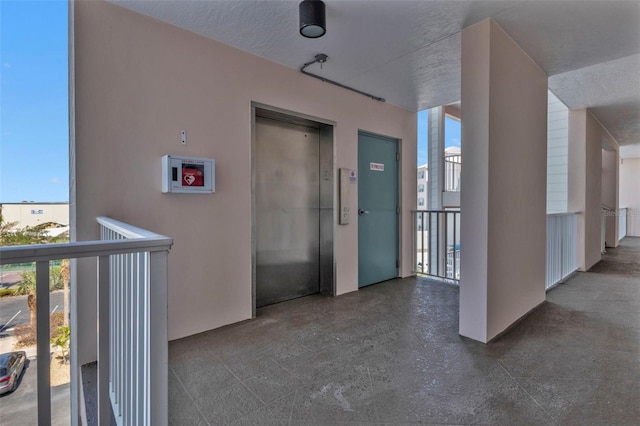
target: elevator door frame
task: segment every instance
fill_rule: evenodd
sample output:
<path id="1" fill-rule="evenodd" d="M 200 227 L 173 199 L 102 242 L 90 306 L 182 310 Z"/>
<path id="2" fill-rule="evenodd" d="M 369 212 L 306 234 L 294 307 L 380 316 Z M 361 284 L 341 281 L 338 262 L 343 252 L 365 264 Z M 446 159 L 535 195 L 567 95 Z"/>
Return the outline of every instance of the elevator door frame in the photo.
<path id="1" fill-rule="evenodd" d="M 255 174 L 256 132 L 256 116 L 274 119 L 290 123 L 316 127 L 320 129 L 320 144 L 331 144 L 321 151 L 320 164 L 325 164 L 329 171 L 328 175 L 323 174 L 321 169 L 320 183 L 321 213 L 319 234 L 320 242 L 320 293 L 332 296 L 336 294 L 335 283 L 336 270 L 335 261 L 335 233 L 337 220 L 336 211 L 336 184 L 334 129 L 335 122 L 255 102 L 251 102 L 251 290 L 251 300 L 252 318 L 256 318 L 256 268 L 257 264 L 256 247 L 256 178 Z"/>

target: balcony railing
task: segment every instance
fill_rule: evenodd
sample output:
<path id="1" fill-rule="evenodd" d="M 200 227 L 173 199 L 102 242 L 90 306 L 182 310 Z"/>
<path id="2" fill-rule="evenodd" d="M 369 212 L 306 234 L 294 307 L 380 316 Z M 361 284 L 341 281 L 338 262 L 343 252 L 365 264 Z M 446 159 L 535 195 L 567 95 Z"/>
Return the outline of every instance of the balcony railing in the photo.
<path id="1" fill-rule="evenodd" d="M 97 219 L 101 227 L 102 240 L 73 243 L 7 247 L 0 247 L 0 265 L 30 262 L 36 262 L 37 338 L 37 379 L 38 425 L 51 425 L 49 317 L 49 261 L 63 259 L 96 258 L 98 270 L 98 298 L 97 302 L 98 321 L 96 325 L 98 364 L 98 424 L 110 424 L 112 411 L 118 425 L 166 425 L 168 421 L 167 405 L 168 399 L 167 281 L 167 255 L 172 243 L 172 239 L 108 218 L 102 217 Z M 71 412 L 72 419 L 78 419 L 78 413 Z M 71 341 L 72 346 L 83 343 Z M 91 303 L 84 299 L 81 303 Z M 71 387 L 78 386 L 73 381 Z"/>
<path id="2" fill-rule="evenodd" d="M 459 153 L 454 155 L 449 155 L 445 156 L 444 161 L 444 169 L 445 175 L 444 184 L 445 182 L 444 189 L 447 192 L 460 192 L 460 178 L 462 162 L 462 157 Z"/>
<path id="3" fill-rule="evenodd" d="M 416 273 L 447 279 L 457 282 L 460 277 L 460 211 L 428 210 L 413 211 L 414 227 L 414 256 L 413 263 Z"/>
<path id="4" fill-rule="evenodd" d="M 421 210 L 413 212 L 415 238 L 413 247 L 415 272 L 421 274 L 442 278 L 458 282 L 460 278 L 460 211 L 448 211 Z M 546 290 L 561 282 L 577 270 L 577 214 L 573 213 L 547 214 L 546 245 Z"/>
<path id="5" fill-rule="evenodd" d="M 546 289 L 548 290 L 565 279 L 571 274 L 577 270 L 577 234 L 578 230 L 577 225 L 577 213 L 563 213 L 561 214 L 547 214 L 547 227 L 546 232 L 547 238 L 546 261 Z"/>
<path id="6" fill-rule="evenodd" d="M 619 208 L 618 219 L 618 239 L 620 240 L 624 238 L 626 236 L 627 232 L 627 208 L 621 208 L 620 210 Z"/>

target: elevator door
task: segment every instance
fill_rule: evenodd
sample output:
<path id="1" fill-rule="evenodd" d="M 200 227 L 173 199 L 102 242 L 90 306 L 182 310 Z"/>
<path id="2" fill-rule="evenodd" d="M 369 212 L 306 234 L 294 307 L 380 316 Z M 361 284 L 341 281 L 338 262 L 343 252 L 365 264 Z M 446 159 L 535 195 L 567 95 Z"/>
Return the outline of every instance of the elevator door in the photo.
<path id="1" fill-rule="evenodd" d="M 256 116 L 255 139 L 255 170 L 256 303 L 258 307 L 320 292 L 320 193 L 319 152 L 320 144 L 319 129 Z"/>

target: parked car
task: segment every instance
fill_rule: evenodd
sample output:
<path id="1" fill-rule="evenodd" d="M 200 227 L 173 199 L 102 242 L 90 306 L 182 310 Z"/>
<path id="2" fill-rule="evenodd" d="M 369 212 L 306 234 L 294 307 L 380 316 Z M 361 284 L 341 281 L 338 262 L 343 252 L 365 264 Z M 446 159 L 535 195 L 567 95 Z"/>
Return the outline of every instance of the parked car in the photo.
<path id="1" fill-rule="evenodd" d="M 16 389 L 18 385 L 20 377 L 24 369 L 27 357 L 25 351 L 17 351 L 8 353 L 0 354 L 0 394 L 10 392 Z"/>

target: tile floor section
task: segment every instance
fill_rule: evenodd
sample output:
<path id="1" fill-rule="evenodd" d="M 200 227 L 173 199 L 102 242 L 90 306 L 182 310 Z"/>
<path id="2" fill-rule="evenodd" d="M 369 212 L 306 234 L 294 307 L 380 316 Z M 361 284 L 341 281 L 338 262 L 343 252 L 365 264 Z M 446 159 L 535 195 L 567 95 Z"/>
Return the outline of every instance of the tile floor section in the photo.
<path id="1" fill-rule="evenodd" d="M 581 273 L 547 293 L 547 302 L 496 341 L 485 345 L 458 336 L 458 287 L 415 277 L 391 281 L 335 298 L 313 296 L 258 309 L 258 318 L 169 343 L 169 416 L 172 425 L 321 425 L 430 424 L 453 425 L 483 424 L 497 425 L 640 425 L 640 238 L 626 238 L 618 249 L 610 250 L 593 272 Z"/>

